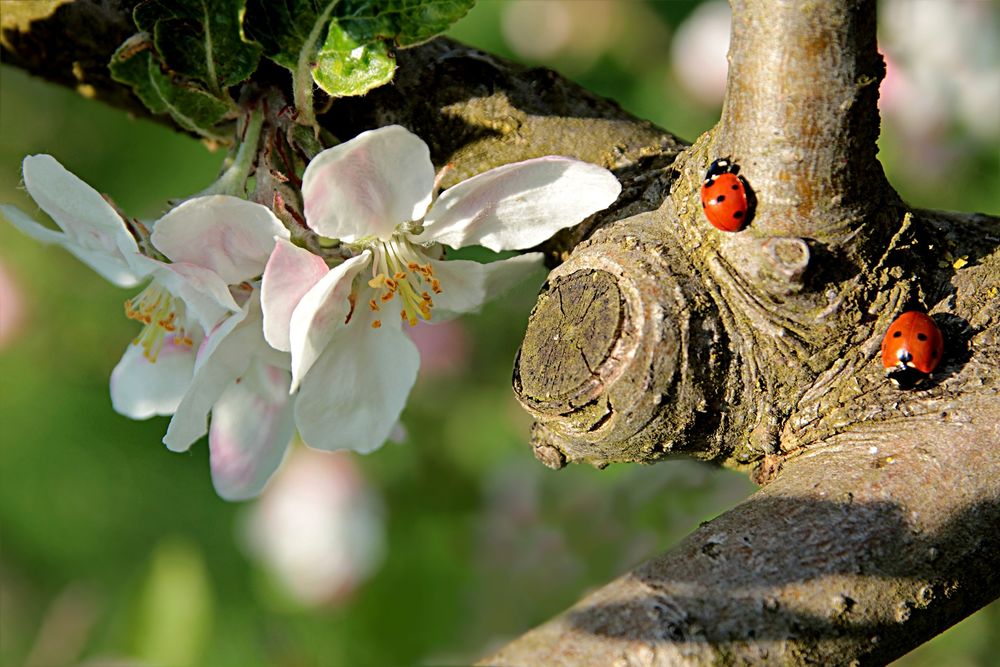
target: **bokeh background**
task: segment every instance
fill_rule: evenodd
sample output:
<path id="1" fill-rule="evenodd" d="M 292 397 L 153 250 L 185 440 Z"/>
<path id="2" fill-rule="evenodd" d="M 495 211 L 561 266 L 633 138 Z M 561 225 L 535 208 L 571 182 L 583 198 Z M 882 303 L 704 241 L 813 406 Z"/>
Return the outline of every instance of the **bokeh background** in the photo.
<path id="1" fill-rule="evenodd" d="M 137 327 L 121 314 L 127 292 L 116 290 L 60 249 L 44 247 L 0 225 L 0 665 L 44 667 L 67 665 L 257 666 L 463 664 L 552 615 L 594 587 L 672 543 L 753 492 L 744 476 L 687 462 L 596 470 L 576 466 L 554 473 L 534 461 L 526 444 L 529 421 L 513 400 L 509 387 L 512 360 L 540 279 L 474 317 L 415 332 L 425 362 L 404 418 L 408 441 L 365 456 L 314 453 L 298 445 L 261 500 L 240 504 L 223 503 L 212 491 L 204 442 L 185 454 L 171 454 L 160 443 L 166 419 L 132 422 L 112 412 L 106 379 Z M 880 38 L 890 69 L 883 86 L 881 156 L 891 180 L 908 201 L 921 206 L 1000 213 L 1000 9 L 989 0 L 882 0 Z M 617 0 L 484 0 L 451 31 L 457 38 L 524 63 L 551 67 L 690 141 L 717 120 L 725 78 L 729 12 L 725 2 Z M 50 153 L 133 215 L 150 218 L 211 182 L 223 157 L 186 138 L 4 67 L 0 71 L 0 200 L 37 210 L 19 187 L 19 163 L 26 153 Z M 1000 606 L 993 604 L 900 661 L 900 665 L 1000 666 Z"/>

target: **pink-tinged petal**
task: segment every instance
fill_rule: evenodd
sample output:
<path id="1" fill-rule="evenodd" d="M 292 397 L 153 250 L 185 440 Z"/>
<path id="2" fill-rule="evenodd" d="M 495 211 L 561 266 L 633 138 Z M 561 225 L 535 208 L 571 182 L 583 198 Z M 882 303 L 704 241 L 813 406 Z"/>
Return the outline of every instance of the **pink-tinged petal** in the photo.
<path id="1" fill-rule="evenodd" d="M 263 350 L 271 350 L 263 339 L 258 298 L 252 298 L 245 304 L 243 309 L 231 316 L 211 331 L 203 342 L 197 354 L 192 382 L 176 410 L 163 441 L 172 451 L 186 451 L 190 446 L 207 432 L 208 415 L 212 407 L 229 385 L 241 377 Z"/>
<path id="2" fill-rule="evenodd" d="M 51 156 L 42 154 L 25 157 L 22 167 L 25 186 L 28 192 L 39 205 L 77 245 L 92 250 L 103 250 L 110 254 L 118 254 L 137 251 L 137 244 L 118 213 L 97 191 L 66 169 Z"/>
<path id="3" fill-rule="evenodd" d="M 433 296 L 432 321 L 443 321 L 465 313 L 475 312 L 486 302 L 499 296 L 522 281 L 537 273 L 543 264 L 543 255 L 539 253 L 529 253 L 486 264 L 464 260 L 429 260 L 433 268 L 435 277 L 439 279 L 442 292 Z"/>
<path id="4" fill-rule="evenodd" d="M 426 144 L 403 127 L 395 125 L 365 132 L 347 142 L 321 152 L 309 164 L 304 172 L 302 189 L 306 219 L 309 226 L 322 236 L 350 241 L 366 236 L 388 239 L 398 224 L 422 218 L 430 203 L 435 175 Z"/>
<path id="5" fill-rule="evenodd" d="M 151 237 L 152 244 L 172 261 L 194 264 L 214 271 L 228 284 L 236 284 L 253 279 L 261 274 L 275 244 L 274 237 L 289 238 L 289 232 L 267 207 L 229 195 L 213 195 L 187 200 L 171 210 L 155 224 Z"/>
<path id="6" fill-rule="evenodd" d="M 276 239 L 276 243 L 264 271 L 261 286 L 261 302 L 264 321 L 263 328 L 265 338 L 269 344 L 277 350 L 290 351 L 289 330 L 293 311 L 303 296 L 328 273 L 329 269 L 322 258 L 283 239 Z"/>
<path id="7" fill-rule="evenodd" d="M 503 166 L 475 176 L 443 192 L 425 217 L 423 234 L 416 238 L 416 242 L 439 242 L 455 248 L 480 244 L 495 251 L 530 248 L 546 240 L 559 230 L 579 223 L 588 216 L 609 206 L 618 196 L 622 187 L 611 172 L 599 166 L 566 157 L 549 156 Z"/>
<path id="8" fill-rule="evenodd" d="M 279 465 L 294 431 L 294 414 L 289 393 L 289 375 L 287 371 L 260 363 L 252 365 L 240 382 L 231 383 L 214 404 L 209 435 L 210 460 L 213 483 L 219 496 L 230 501 L 244 500 L 257 496 Z"/>
<path id="9" fill-rule="evenodd" d="M 154 363 L 144 356 L 144 349 L 142 345 L 133 344 L 128 347 L 111 375 L 110 388 L 112 404 L 117 412 L 132 419 L 146 419 L 154 416 L 174 414 L 193 377 L 195 353 L 191 346 L 178 343 L 173 336 L 167 336 Z"/>
<path id="10" fill-rule="evenodd" d="M 419 355 L 414 345 L 398 326 L 386 326 L 373 330 L 364 319 L 347 326 L 332 340 L 303 381 L 296 403 L 296 422 L 303 440 L 311 447 L 326 450 L 349 449 L 367 453 L 381 446 L 391 434 L 415 380 L 419 364 Z"/>
<path id="11" fill-rule="evenodd" d="M 292 314 L 289 331 L 289 338 L 292 361 L 292 391 L 296 390 L 306 374 L 337 332 L 345 326 L 352 307 L 349 298 L 355 276 L 371 262 L 371 253 L 365 250 L 362 254 L 345 261 L 331 270 L 302 297 Z M 364 312 L 368 311 L 367 303 L 359 303 L 356 307 Z"/>
<path id="12" fill-rule="evenodd" d="M 48 244 L 56 244 L 62 246 L 104 278 L 116 286 L 128 288 L 137 285 L 144 275 L 132 269 L 126 258 L 118 249 L 113 239 L 109 236 L 104 239 L 108 243 L 97 243 L 97 248 L 84 247 L 68 234 L 50 229 L 42 225 L 12 205 L 0 205 L 0 214 L 19 230 L 35 240 Z M 128 239 L 134 240 L 129 234 Z"/>
<path id="13" fill-rule="evenodd" d="M 193 264 L 183 263 L 165 263 L 138 254 L 133 260 L 133 264 L 144 269 L 169 292 L 183 301 L 185 305 L 205 331 L 211 330 L 221 319 L 229 314 L 240 310 L 227 285 L 214 271 Z"/>

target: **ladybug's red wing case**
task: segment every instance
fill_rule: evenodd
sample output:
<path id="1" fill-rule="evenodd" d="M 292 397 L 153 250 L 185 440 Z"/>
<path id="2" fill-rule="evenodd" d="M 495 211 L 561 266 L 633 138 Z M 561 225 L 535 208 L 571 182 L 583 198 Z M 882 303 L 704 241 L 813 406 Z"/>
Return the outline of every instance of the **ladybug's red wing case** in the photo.
<path id="1" fill-rule="evenodd" d="M 883 339 L 881 350 L 882 361 L 888 376 L 899 384 L 918 382 L 935 369 L 942 359 L 944 350 L 943 336 L 934 321 L 924 313 L 916 311 L 908 311 L 897 317 L 890 326 Z"/>
<path id="2" fill-rule="evenodd" d="M 713 162 L 706 174 L 701 190 L 701 201 L 706 216 L 710 223 L 718 229 L 729 232 L 741 231 L 749 219 L 748 186 L 743 178 L 738 176 L 739 166 L 724 159 L 720 159 Z"/>

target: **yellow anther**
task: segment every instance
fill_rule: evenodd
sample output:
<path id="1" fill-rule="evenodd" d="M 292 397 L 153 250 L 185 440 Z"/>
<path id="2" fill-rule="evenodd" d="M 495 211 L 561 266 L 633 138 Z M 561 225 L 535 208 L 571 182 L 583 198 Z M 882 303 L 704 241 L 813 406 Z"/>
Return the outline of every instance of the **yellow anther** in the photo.
<path id="1" fill-rule="evenodd" d="M 369 306 L 371 311 L 375 312 L 380 310 L 380 308 L 376 299 L 372 298 L 369 302 Z"/>
<path id="2" fill-rule="evenodd" d="M 371 324 L 372 328 L 376 329 L 380 328 L 382 324 L 381 320 L 375 319 Z"/>
<path id="3" fill-rule="evenodd" d="M 406 273 L 401 271 L 394 273 L 393 279 L 396 281 L 400 281 L 406 278 Z"/>

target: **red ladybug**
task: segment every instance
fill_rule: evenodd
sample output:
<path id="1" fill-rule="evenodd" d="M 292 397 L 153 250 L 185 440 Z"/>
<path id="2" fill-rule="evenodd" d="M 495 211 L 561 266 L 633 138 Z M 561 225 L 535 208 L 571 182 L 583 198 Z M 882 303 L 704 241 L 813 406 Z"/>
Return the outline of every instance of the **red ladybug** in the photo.
<path id="1" fill-rule="evenodd" d="M 921 382 L 937 367 L 943 355 L 944 347 L 943 336 L 934 321 L 924 313 L 916 311 L 909 311 L 903 313 L 892 322 L 883 339 L 881 350 L 882 361 L 887 375 L 897 386 L 908 387 Z"/>
<path id="2" fill-rule="evenodd" d="M 740 167 L 726 159 L 717 159 L 712 163 L 707 172 L 701 190 L 701 200 L 705 214 L 711 224 L 722 231 L 733 232 L 739 231 L 749 222 L 750 212 L 750 194 L 748 185 L 743 177 L 738 175 Z"/>

